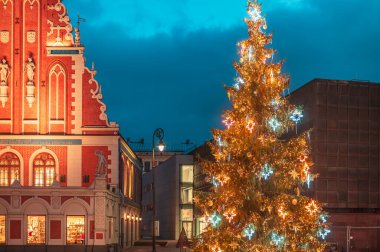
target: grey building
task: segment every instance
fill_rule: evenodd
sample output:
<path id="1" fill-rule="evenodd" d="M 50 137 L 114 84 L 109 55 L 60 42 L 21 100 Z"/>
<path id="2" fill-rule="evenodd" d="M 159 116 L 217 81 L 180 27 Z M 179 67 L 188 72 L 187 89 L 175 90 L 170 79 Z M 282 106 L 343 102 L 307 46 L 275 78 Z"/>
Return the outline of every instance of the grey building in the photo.
<path id="1" fill-rule="evenodd" d="M 155 172 L 156 206 L 156 218 L 159 222 L 159 239 L 168 240 L 177 240 L 183 226 L 189 238 L 193 236 L 193 230 L 194 226 L 193 219 L 193 156 L 189 155 L 175 155 L 159 165 L 152 171 L 146 172 L 143 176 L 142 217 L 142 224 L 143 228 L 142 233 L 143 237 L 152 237 L 152 217 L 153 213 L 152 186 L 153 172 Z"/>

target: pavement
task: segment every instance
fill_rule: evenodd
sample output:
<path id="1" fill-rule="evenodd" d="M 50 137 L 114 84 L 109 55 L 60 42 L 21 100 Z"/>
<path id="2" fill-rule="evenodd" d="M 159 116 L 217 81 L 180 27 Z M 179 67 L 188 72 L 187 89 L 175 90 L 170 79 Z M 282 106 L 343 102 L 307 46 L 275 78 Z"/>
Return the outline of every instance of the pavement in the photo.
<path id="1" fill-rule="evenodd" d="M 178 248 L 176 248 L 176 245 L 177 241 L 168 241 L 167 245 L 164 247 L 163 247 L 156 245 L 156 251 L 159 252 L 178 252 L 181 250 Z M 136 246 L 123 250 L 120 251 L 122 252 L 151 252 L 152 250 L 152 246 Z M 186 250 L 182 250 L 188 252 L 192 251 L 188 249 Z"/>

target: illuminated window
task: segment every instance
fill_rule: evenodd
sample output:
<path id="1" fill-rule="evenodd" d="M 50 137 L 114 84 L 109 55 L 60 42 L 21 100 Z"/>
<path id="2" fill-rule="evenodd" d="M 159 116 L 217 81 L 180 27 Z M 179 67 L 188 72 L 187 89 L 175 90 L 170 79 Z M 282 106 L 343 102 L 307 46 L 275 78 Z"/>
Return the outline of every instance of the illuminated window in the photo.
<path id="1" fill-rule="evenodd" d="M 193 200 L 193 188 L 191 187 L 181 187 L 181 203 L 184 204 L 192 204 Z"/>
<path id="2" fill-rule="evenodd" d="M 46 153 L 41 153 L 34 159 L 33 164 L 34 182 L 34 186 L 50 186 L 53 182 L 55 178 L 55 161 L 53 157 L 50 154 Z"/>
<path id="3" fill-rule="evenodd" d="M 8 186 L 12 184 L 15 180 L 20 180 L 20 161 L 18 157 L 13 153 L 7 153 L 3 154 L 0 158 L 0 186 Z"/>
<path id="4" fill-rule="evenodd" d="M 83 216 L 67 216 L 67 228 L 66 226 L 67 233 L 66 231 L 67 239 L 67 244 L 84 244 L 85 238 L 85 217 Z"/>
<path id="5" fill-rule="evenodd" d="M 4 215 L 0 215 L 0 244 L 4 244 L 5 242 L 6 234 L 5 236 L 6 228 L 5 221 L 5 217 Z"/>
<path id="6" fill-rule="evenodd" d="M 193 165 L 182 165 L 181 168 L 181 182 L 188 183 L 193 183 Z"/>
<path id="7" fill-rule="evenodd" d="M 28 216 L 27 223 L 27 243 L 30 244 L 44 244 L 45 242 L 45 230 L 46 220 L 45 216 Z"/>

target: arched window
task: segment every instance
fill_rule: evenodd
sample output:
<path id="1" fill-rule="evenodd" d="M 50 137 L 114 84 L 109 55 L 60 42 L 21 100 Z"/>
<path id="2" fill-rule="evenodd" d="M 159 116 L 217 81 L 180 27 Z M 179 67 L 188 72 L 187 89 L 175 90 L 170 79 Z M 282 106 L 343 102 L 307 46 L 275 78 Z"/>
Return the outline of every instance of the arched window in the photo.
<path id="1" fill-rule="evenodd" d="M 49 104 L 48 110 L 49 116 L 49 132 L 63 132 L 64 128 L 66 108 L 65 109 L 66 103 L 66 73 L 64 69 L 60 64 L 56 64 L 50 69 L 49 76 L 49 100 L 48 104 Z"/>
<path id="2" fill-rule="evenodd" d="M 51 186 L 55 178 L 55 162 L 54 157 L 47 153 L 39 153 L 41 154 L 37 155 L 33 161 L 34 186 Z"/>
<path id="3" fill-rule="evenodd" d="M 0 186 L 8 186 L 10 185 L 16 180 L 20 181 L 20 161 L 18 157 L 13 153 L 8 152 L 1 155 L 0 160 Z"/>

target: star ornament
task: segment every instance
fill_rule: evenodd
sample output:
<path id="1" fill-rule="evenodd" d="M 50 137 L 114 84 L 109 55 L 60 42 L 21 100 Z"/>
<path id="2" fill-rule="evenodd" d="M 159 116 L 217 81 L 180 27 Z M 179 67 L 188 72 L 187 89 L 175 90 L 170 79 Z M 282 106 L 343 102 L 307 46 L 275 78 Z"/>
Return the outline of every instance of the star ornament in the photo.
<path id="1" fill-rule="evenodd" d="M 278 215 L 283 219 L 285 219 L 288 214 L 284 209 L 283 205 L 282 207 L 281 205 L 278 210 Z"/>
<path id="2" fill-rule="evenodd" d="M 250 133 L 252 133 L 255 125 L 255 122 L 251 121 L 253 120 L 248 120 L 246 127 Z"/>
<path id="3" fill-rule="evenodd" d="M 328 229 L 326 229 L 320 228 L 317 233 L 317 235 L 323 239 L 325 239 L 327 236 L 331 231 Z"/>
<path id="4" fill-rule="evenodd" d="M 281 125 L 279 121 L 274 117 L 272 117 L 269 121 L 268 123 L 272 130 L 273 131 L 275 132 L 280 126 Z"/>
<path id="5" fill-rule="evenodd" d="M 290 119 L 297 124 L 303 117 L 302 111 L 299 109 L 295 109 L 291 115 L 290 114 Z"/>
<path id="6" fill-rule="evenodd" d="M 230 224 L 231 222 L 236 215 L 236 213 L 235 209 L 232 209 L 228 211 L 223 214 L 223 216 L 227 219 Z"/>
<path id="7" fill-rule="evenodd" d="M 218 246 L 214 246 L 211 248 L 213 252 L 222 252 L 222 251 Z"/>
<path id="8" fill-rule="evenodd" d="M 255 232 L 255 227 L 253 225 L 249 224 L 246 228 L 244 228 L 243 232 L 243 236 L 247 238 L 249 240 L 251 240 Z"/>
<path id="9" fill-rule="evenodd" d="M 260 173 L 261 177 L 263 177 L 266 181 L 273 173 L 273 169 L 267 164 L 265 164 L 262 168 L 261 172 Z"/>
<path id="10" fill-rule="evenodd" d="M 234 124 L 234 120 L 232 118 L 228 117 L 226 119 L 222 121 L 224 123 L 228 130 L 229 128 L 230 130 L 230 127 Z"/>
<path id="11" fill-rule="evenodd" d="M 289 172 L 289 173 L 291 177 L 295 180 L 298 178 L 298 172 L 294 169 Z"/>
<path id="12" fill-rule="evenodd" d="M 222 219 L 221 218 L 215 211 L 208 219 L 211 223 L 214 228 L 218 226 Z"/>
<path id="13" fill-rule="evenodd" d="M 230 246 L 233 250 L 234 252 L 239 246 L 239 244 L 235 242 L 233 242 L 229 244 L 229 248 Z"/>
<path id="14" fill-rule="evenodd" d="M 306 206 L 307 211 L 311 214 L 313 215 L 314 214 L 318 212 L 319 208 L 319 207 L 314 200 L 310 200 L 312 201 Z"/>
<path id="15" fill-rule="evenodd" d="M 261 18 L 262 20 L 261 11 L 258 5 L 254 5 L 249 7 L 248 14 L 251 19 L 252 20 L 256 22 L 260 20 Z"/>

